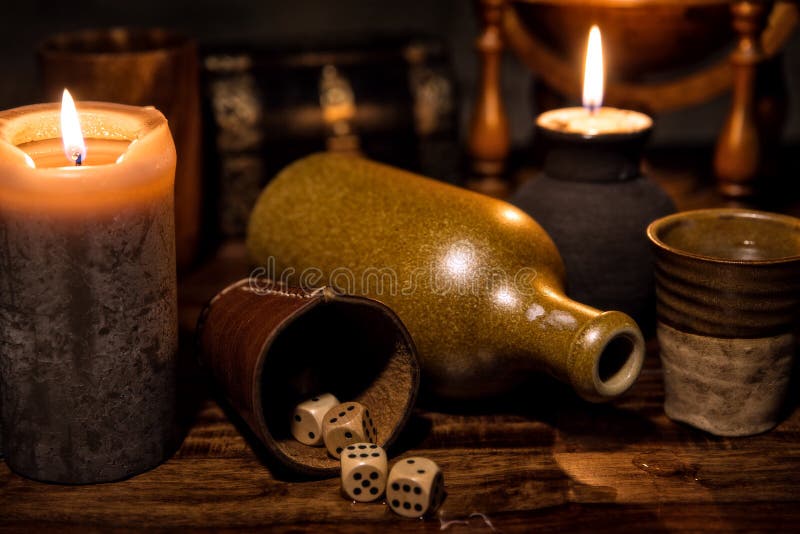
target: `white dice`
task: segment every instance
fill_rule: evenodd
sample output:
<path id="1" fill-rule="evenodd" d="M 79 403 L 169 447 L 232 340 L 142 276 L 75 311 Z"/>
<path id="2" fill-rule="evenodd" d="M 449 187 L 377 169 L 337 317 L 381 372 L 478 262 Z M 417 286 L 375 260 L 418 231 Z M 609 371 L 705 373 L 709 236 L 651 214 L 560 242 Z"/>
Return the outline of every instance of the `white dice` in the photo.
<path id="1" fill-rule="evenodd" d="M 361 502 L 368 502 L 379 498 L 384 492 L 386 486 L 388 470 L 387 456 L 384 450 L 376 444 L 363 442 L 345 446 L 341 454 L 341 477 L 342 489 L 351 499 Z"/>
<path id="2" fill-rule="evenodd" d="M 330 455 L 338 459 L 344 447 L 356 443 L 377 441 L 377 431 L 371 417 L 368 409 L 358 402 L 347 402 L 334 407 L 325 415 L 322 428 L 324 442 Z"/>
<path id="3" fill-rule="evenodd" d="M 312 446 L 321 446 L 324 440 L 323 433 L 323 425 L 324 417 L 331 408 L 339 404 L 338 399 L 333 395 L 329 393 L 324 393 L 309 399 L 301 403 L 296 406 L 292 415 L 291 428 L 291 432 L 294 438 L 301 443 Z"/>
<path id="4" fill-rule="evenodd" d="M 437 509 L 441 504 L 445 496 L 443 475 L 437 464 L 431 460 L 421 457 L 415 457 L 400 460 L 394 465 L 389 474 L 386 492 L 386 500 L 391 509 L 397 514 L 407 517 L 420 517 Z"/>

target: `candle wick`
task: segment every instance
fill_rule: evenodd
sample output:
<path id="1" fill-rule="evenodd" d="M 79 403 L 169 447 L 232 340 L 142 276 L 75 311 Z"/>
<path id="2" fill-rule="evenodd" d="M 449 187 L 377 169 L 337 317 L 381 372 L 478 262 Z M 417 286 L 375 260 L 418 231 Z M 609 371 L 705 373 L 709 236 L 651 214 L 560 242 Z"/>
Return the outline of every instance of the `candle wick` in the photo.
<path id="1" fill-rule="evenodd" d="M 587 107 L 590 116 L 596 116 L 598 112 L 600 108 L 601 107 L 595 104 L 589 104 Z"/>
<path id="2" fill-rule="evenodd" d="M 75 166 L 81 166 L 82 164 L 82 154 L 79 152 L 75 152 L 73 155 L 73 159 L 75 162 Z"/>

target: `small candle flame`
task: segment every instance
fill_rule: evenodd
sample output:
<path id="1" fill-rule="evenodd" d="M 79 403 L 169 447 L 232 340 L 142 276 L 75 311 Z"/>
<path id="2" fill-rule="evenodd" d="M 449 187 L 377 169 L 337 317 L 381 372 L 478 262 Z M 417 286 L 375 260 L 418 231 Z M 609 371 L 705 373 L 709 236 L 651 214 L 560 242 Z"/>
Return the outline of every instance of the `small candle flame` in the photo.
<path id="1" fill-rule="evenodd" d="M 597 25 L 593 25 L 590 31 L 588 41 L 585 63 L 583 90 L 583 107 L 593 113 L 599 109 L 602 105 L 604 86 L 604 72 L 601 34 Z"/>
<path id="2" fill-rule="evenodd" d="M 80 165 L 85 161 L 86 155 L 86 148 L 81 130 L 78 114 L 72 97 L 67 89 L 64 89 L 62 98 L 61 117 L 61 126 L 62 140 L 65 154 L 69 161 L 76 165 Z"/>

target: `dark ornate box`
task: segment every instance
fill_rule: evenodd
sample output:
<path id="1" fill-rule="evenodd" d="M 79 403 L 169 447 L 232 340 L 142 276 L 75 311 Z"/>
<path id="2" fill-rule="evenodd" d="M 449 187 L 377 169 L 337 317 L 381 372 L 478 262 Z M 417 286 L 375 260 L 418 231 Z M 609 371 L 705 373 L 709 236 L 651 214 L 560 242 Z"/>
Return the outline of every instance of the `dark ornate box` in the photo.
<path id="1" fill-rule="evenodd" d="M 205 50 L 203 56 L 206 146 L 209 198 L 218 204 L 209 208 L 216 216 L 218 229 L 223 236 L 243 235 L 249 213 L 259 191 L 283 166 L 304 155 L 323 150 L 361 153 L 371 158 L 451 182 L 457 181 L 460 162 L 457 141 L 456 89 L 447 54 L 441 42 L 431 38 L 384 36 L 323 43 L 254 47 L 230 46 Z"/>

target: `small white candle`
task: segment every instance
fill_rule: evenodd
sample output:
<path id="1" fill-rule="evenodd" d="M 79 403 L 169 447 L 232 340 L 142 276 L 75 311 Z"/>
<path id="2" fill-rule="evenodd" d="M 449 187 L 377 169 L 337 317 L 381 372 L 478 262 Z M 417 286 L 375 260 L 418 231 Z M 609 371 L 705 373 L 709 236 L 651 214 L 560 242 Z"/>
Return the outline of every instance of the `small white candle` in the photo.
<path id="1" fill-rule="evenodd" d="M 602 106 L 604 91 L 604 74 L 602 44 L 599 28 L 595 25 L 591 28 L 588 41 L 584 73 L 583 98 L 583 107 L 562 108 L 546 112 L 540 115 L 536 122 L 539 127 L 559 132 L 580 134 L 586 136 L 634 133 L 650 128 L 653 122 L 649 116 L 635 111 Z"/>
<path id="2" fill-rule="evenodd" d="M 650 128 L 654 122 L 650 117 L 640 112 L 610 107 L 601 107 L 592 113 L 583 107 L 559 108 L 542 114 L 537 118 L 537 125 L 547 129 L 567 133 L 574 133 L 592 136 L 606 134 L 617 134 L 634 133 Z"/>

